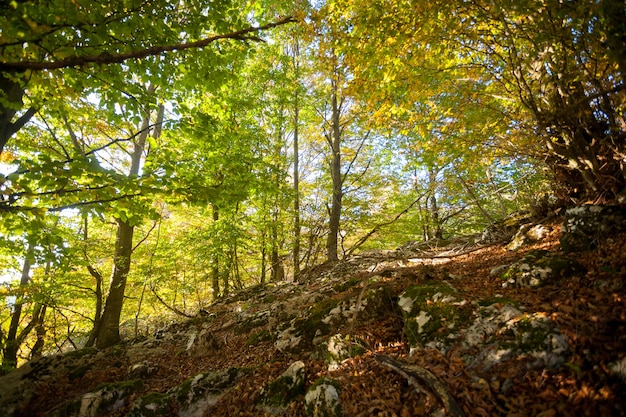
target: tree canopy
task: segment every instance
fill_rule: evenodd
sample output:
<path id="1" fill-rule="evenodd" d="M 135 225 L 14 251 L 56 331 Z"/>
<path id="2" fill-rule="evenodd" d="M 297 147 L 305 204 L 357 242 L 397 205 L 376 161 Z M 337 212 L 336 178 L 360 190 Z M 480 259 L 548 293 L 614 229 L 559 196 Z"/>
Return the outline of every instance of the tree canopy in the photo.
<path id="1" fill-rule="evenodd" d="M 6 367 L 32 355 L 36 325 L 48 328 L 58 350 L 81 344 L 111 345 L 130 332 L 150 328 L 160 305 L 173 315 L 189 315 L 235 288 L 298 276 L 299 270 L 344 257 L 365 249 L 397 246 L 409 240 L 441 238 L 477 232 L 517 210 L 543 210 L 548 203 L 622 203 L 626 200 L 625 39 L 623 2 L 615 0 L 556 1 L 514 1 L 329 0 L 321 2 L 140 1 L 2 1 L 0 20 L 0 233 L 3 276 L 0 342 Z"/>

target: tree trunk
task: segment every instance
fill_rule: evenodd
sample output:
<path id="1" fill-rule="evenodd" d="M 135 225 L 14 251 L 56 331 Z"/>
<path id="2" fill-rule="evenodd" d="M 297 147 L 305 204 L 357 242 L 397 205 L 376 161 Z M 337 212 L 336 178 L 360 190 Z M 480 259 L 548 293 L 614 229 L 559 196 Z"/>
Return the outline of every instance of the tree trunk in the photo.
<path id="1" fill-rule="evenodd" d="M 431 166 L 429 169 L 429 183 L 430 197 L 428 198 L 426 203 L 429 210 L 433 228 L 434 230 L 431 236 L 429 233 L 429 237 L 433 237 L 437 239 L 441 239 L 443 235 L 443 227 L 440 216 L 439 208 L 436 196 L 437 182 L 437 170 Z"/>
<path id="2" fill-rule="evenodd" d="M 20 338 L 17 337 L 22 311 L 23 303 L 23 297 L 18 296 L 15 301 L 15 302 L 3 353 L 2 367 L 6 369 L 14 369 L 17 365 L 17 355 L 21 342 Z M 34 248 L 32 244 L 30 244 L 25 257 L 20 282 L 20 289 L 23 290 L 28 284 L 30 280 L 30 270 L 32 263 L 32 257 L 34 253 Z"/>
<path id="3" fill-rule="evenodd" d="M 294 117 L 293 121 L 294 125 L 293 138 L 293 156 L 294 160 L 293 169 L 294 209 L 294 221 L 293 226 L 294 230 L 293 253 L 294 275 L 294 281 L 299 281 L 300 265 L 300 236 L 301 232 L 300 217 L 299 173 L 299 93 L 297 87 L 294 96 Z M 299 80 L 299 45 L 297 39 L 294 44 L 294 50 L 293 63 L 296 82 Z"/>
<path id="4" fill-rule="evenodd" d="M 93 347 L 95 343 L 98 333 L 102 316 L 103 302 L 104 297 L 102 287 L 103 282 L 103 278 L 101 274 L 90 265 L 87 266 L 90 273 L 94 278 L 96 283 L 95 292 L 96 305 L 95 307 L 93 328 L 87 341 L 85 345 L 87 347 Z"/>
<path id="5" fill-rule="evenodd" d="M 433 237 L 437 239 L 441 239 L 443 235 L 443 231 L 439 213 L 439 208 L 437 202 L 436 195 L 433 193 L 430 197 L 430 211 L 433 227 L 434 228 Z"/>
<path id="6" fill-rule="evenodd" d="M 282 280 L 279 269 L 281 268 L 278 249 L 278 230 L 276 214 L 275 213 L 271 226 L 271 255 L 270 253 L 271 261 L 271 281 L 276 282 Z"/>
<path id="7" fill-rule="evenodd" d="M 212 256 L 211 275 L 213 295 L 213 300 L 217 300 L 220 295 L 220 285 L 219 256 L 216 250 Z M 213 221 L 216 222 L 219 220 L 219 209 L 216 204 L 212 204 L 212 209 Z"/>
<path id="8" fill-rule="evenodd" d="M 94 294 L 96 303 L 95 308 L 93 324 L 93 328 L 87 341 L 84 347 L 93 347 L 95 343 L 99 329 L 103 306 L 103 292 L 102 288 L 103 280 L 102 274 L 89 263 L 87 251 L 88 229 L 88 219 L 86 216 L 84 220 L 83 230 L 84 252 L 85 260 L 88 262 L 86 268 L 95 281 L 95 287 Z"/>
<path id="9" fill-rule="evenodd" d="M 260 284 L 265 285 L 267 279 L 266 264 L 267 249 L 266 248 L 266 231 L 262 229 L 260 238 L 261 254 L 260 278 Z"/>
<path id="10" fill-rule="evenodd" d="M 341 140 L 340 115 L 340 109 L 338 101 L 338 83 L 335 79 L 332 84 L 331 111 L 331 137 L 329 140 L 331 147 L 331 159 L 332 199 L 329 218 L 329 233 L 327 239 L 327 261 L 338 261 L 338 236 L 339 232 L 341 215 L 343 192 L 343 181 L 341 175 L 341 154 L 340 150 Z"/>
<path id="11" fill-rule="evenodd" d="M 282 269 L 279 252 L 280 243 L 279 242 L 279 219 L 281 207 L 280 206 L 280 195 L 277 193 L 274 198 L 273 207 L 271 210 L 270 237 L 271 241 L 270 245 L 271 277 L 272 282 L 282 281 L 284 277 L 284 272 Z M 274 186 L 277 191 L 280 190 L 281 185 L 279 173 L 274 173 Z M 280 155 L 280 149 L 276 149 L 277 155 Z"/>
<path id="12" fill-rule="evenodd" d="M 229 249 L 224 258 L 224 266 L 221 271 L 222 286 L 223 296 L 225 297 L 229 295 L 230 289 L 230 273 L 232 266 L 232 253 L 230 249 Z"/>
<path id="13" fill-rule="evenodd" d="M 127 221 L 118 220 L 118 224 L 115 247 L 114 266 L 109 290 L 98 330 L 96 347 L 101 348 L 105 348 L 113 345 L 119 343 L 121 339 L 119 330 L 120 318 L 123 305 L 127 278 L 130 268 L 134 227 Z"/>
<path id="14" fill-rule="evenodd" d="M 134 226 L 127 220 L 117 219 L 118 227 L 116 237 L 114 260 L 114 265 L 109 290 L 100 321 L 96 339 L 96 347 L 105 348 L 121 342 L 121 338 L 119 330 L 120 320 L 125 294 L 125 288 L 131 264 L 131 257 L 133 249 L 132 245 Z M 139 135 L 134 145 L 134 149 L 131 158 L 131 164 L 128 176 L 139 175 L 141 162 L 149 132 L 150 110 L 146 108 Z M 149 85 L 148 92 L 154 91 L 154 87 Z M 157 120 L 157 127 L 161 124 L 163 120 Z M 159 108 L 159 118 L 164 113 Z"/>
<path id="15" fill-rule="evenodd" d="M 46 329 L 44 325 L 44 321 L 47 308 L 48 306 L 44 305 L 40 308 L 35 327 L 37 337 L 34 345 L 31 351 L 30 359 L 36 359 L 42 356 L 45 343 Z"/>
<path id="16" fill-rule="evenodd" d="M 236 290 L 243 290 L 243 285 L 241 281 L 240 268 L 239 270 L 238 247 L 238 241 L 236 238 L 233 244 L 231 262 L 232 275 L 233 279 L 233 284 Z"/>
<path id="17" fill-rule="evenodd" d="M 23 97 L 25 93 L 25 88 L 15 79 L 20 77 L 15 74 L 4 74 L 0 73 L 0 96 L 3 100 L 0 100 L 0 155 L 1 155 L 8 140 L 28 122 L 36 113 L 36 109 L 30 108 L 14 121 L 13 120 L 17 113 L 23 106 Z"/>

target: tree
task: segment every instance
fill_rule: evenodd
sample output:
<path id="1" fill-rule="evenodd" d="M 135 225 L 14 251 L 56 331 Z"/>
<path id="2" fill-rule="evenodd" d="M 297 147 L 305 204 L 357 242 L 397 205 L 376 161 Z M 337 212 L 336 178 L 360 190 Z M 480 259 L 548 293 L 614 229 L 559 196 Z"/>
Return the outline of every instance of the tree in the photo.
<path id="1" fill-rule="evenodd" d="M 340 17 L 349 24 L 350 30 L 343 50 L 351 55 L 348 60 L 355 75 L 355 81 L 378 110 L 377 115 L 409 115 L 415 112 L 415 104 L 436 103 L 439 113 L 460 116 L 463 121 L 461 125 L 477 139 L 481 127 L 490 126 L 491 133 L 482 137 L 491 146 L 510 148 L 518 155 L 529 155 L 546 162 L 553 172 L 561 197 L 573 201 L 622 201 L 625 188 L 623 148 L 626 135 L 622 116 L 625 88 L 619 65 L 624 55 L 618 52 L 624 41 L 615 18 L 606 16 L 609 10 L 623 17 L 624 9 L 611 0 L 570 3 L 548 0 L 540 2 L 475 1 L 471 2 L 395 2 L 391 5 L 374 0 L 366 6 L 355 2 L 342 2 Z M 384 61 L 372 60 L 372 56 L 387 57 Z M 482 118 L 475 109 L 484 109 Z M 448 101 L 451 96 L 461 100 Z"/>
<path id="2" fill-rule="evenodd" d="M 18 335 L 20 321 L 22 317 L 23 297 L 17 297 L 13 307 L 13 311 L 11 317 L 11 321 L 4 345 L 2 365 L 3 369 L 10 369 L 17 366 L 17 354 L 20 346 L 23 340 L 33 327 L 28 326 Z M 20 281 L 20 287 L 23 291 L 30 281 L 31 267 L 33 262 L 34 252 L 32 244 L 28 249 L 24 261 Z"/>
<path id="3" fill-rule="evenodd" d="M 335 75 L 331 80 L 330 103 L 330 120 L 325 121 L 328 126 L 328 130 L 324 134 L 328 142 L 330 150 L 330 172 L 332 181 L 331 196 L 331 205 L 329 213 L 329 228 L 327 242 L 327 259 L 330 261 L 338 261 L 338 239 L 340 224 L 343 194 L 343 181 L 341 169 L 341 153 L 342 129 L 340 123 L 340 115 L 343 102 L 339 97 L 339 79 L 338 68 L 334 68 Z"/>
<path id="4" fill-rule="evenodd" d="M 289 140 L 292 136 L 292 126 L 290 118 L 294 79 L 294 75 L 289 58 L 284 51 L 285 46 L 279 42 L 275 48 L 267 48 L 257 56 L 249 71 L 256 74 L 256 82 L 260 89 L 257 100 L 262 103 L 265 110 L 257 116 L 257 122 L 261 128 L 263 138 L 258 149 L 261 160 L 258 169 L 257 180 L 254 187 L 258 203 L 259 232 L 261 236 L 261 283 L 265 282 L 265 257 L 269 254 L 271 281 L 281 281 L 285 279 L 283 248 L 285 244 L 285 223 L 290 223 L 287 219 L 290 214 L 287 209 L 292 195 L 287 187 L 288 165 L 287 148 Z"/>
<path id="5" fill-rule="evenodd" d="M 50 303 L 49 298 L 57 286 L 53 277 L 55 272 L 66 262 L 65 258 L 69 253 L 63 242 L 63 237 L 66 231 L 59 216 L 50 216 L 45 219 L 33 216 L 29 216 L 23 221 L 32 223 L 24 228 L 29 231 L 24 236 L 5 237 L 5 233 L 1 234 L 3 242 L 2 246 L 10 257 L 20 260 L 19 278 L 7 285 L 7 291 L 4 295 L 11 296 L 5 301 L 11 310 L 9 320 L 9 324 L 5 334 L 0 329 L 0 345 L 2 356 L 2 370 L 9 370 L 15 367 L 20 359 L 27 358 L 24 346 L 35 329 L 36 337 L 30 356 L 39 355 L 43 348 L 45 329 L 44 322 Z M 2 269 L 3 274 L 11 270 L 8 267 Z"/>
<path id="6" fill-rule="evenodd" d="M 164 99 L 173 97 L 174 91 L 169 88 L 174 78 L 191 85 L 197 80 L 193 67 L 215 72 L 215 86 L 222 82 L 220 65 L 227 65 L 245 48 L 244 42 L 261 40 L 258 36 L 262 31 L 294 21 L 291 17 L 261 26 L 253 26 L 246 20 L 252 18 L 244 6 L 227 2 L 208 5 L 201 1 L 180 4 L 132 2 L 125 7 L 88 1 L 69 3 L 54 1 L 35 7 L 29 2 L 14 2 L 4 6 L 2 18 L 3 38 L 0 49 L 0 154 L 17 169 L 2 180 L 0 210 L 12 213 L 27 211 L 43 215 L 48 212 L 80 207 L 102 216 L 107 210 L 114 210 L 118 227 L 111 286 L 100 316 L 97 308 L 92 341 L 102 348 L 120 341 L 119 324 L 133 244 L 133 229 L 141 218 L 134 210 L 144 203 L 133 202 L 132 198 L 159 190 L 149 175 L 142 175 L 140 165 L 148 134 L 154 128 L 149 119 L 151 108 L 145 108 L 156 88 Z M 114 168 L 117 158 L 124 159 L 115 147 L 132 143 L 129 172 L 123 173 Z M 215 42 L 224 46 L 206 50 L 201 60 L 183 61 L 186 51 L 201 50 Z M 84 119 L 91 119 L 76 132 L 71 125 L 82 116 L 66 110 L 85 110 Z M 101 275 L 92 267 L 89 272 L 96 278 L 97 300 L 101 299 Z M 34 138 L 40 141 L 42 125 L 48 130 L 47 143 L 28 142 Z M 77 104 L 73 109 L 62 95 L 74 97 Z M 26 125 L 36 114 L 42 124 Z M 143 123 L 137 132 L 130 127 L 142 118 Z M 110 138 L 93 146 L 92 137 Z M 9 215 L 1 219 L 16 230 Z M 61 138 L 58 133 L 64 127 L 68 134 Z M 130 129 L 130 135 L 119 134 L 125 127 Z M 30 149 L 46 149 L 31 156 Z M 182 81 L 181 70 L 191 75 Z M 107 154 L 112 157 L 103 164 L 102 157 Z M 100 106 L 92 105 L 94 99 L 100 102 Z M 18 153 L 28 157 L 17 160 Z M 8 143 L 11 153 L 4 152 Z M 142 88 L 149 83 L 155 88 Z"/>
<path id="7" fill-rule="evenodd" d="M 337 46 L 342 40 L 342 31 L 346 29 L 336 20 L 326 5 L 318 11 L 313 20 L 312 31 L 314 37 L 311 48 L 316 48 L 315 57 L 315 71 L 318 78 L 318 87 L 321 104 L 316 105 L 316 111 L 322 120 L 322 134 L 328 147 L 328 170 L 331 179 L 330 204 L 327 208 L 328 214 L 328 231 L 326 241 L 326 257 L 328 261 L 335 261 L 339 259 L 338 251 L 343 201 L 345 193 L 345 182 L 369 134 L 361 131 L 356 151 L 350 160 L 344 162 L 342 158 L 346 147 L 347 137 L 357 129 L 350 131 L 346 130 L 355 125 L 358 117 L 358 105 L 356 105 L 354 96 L 350 95 L 350 75 L 348 65 L 344 62 L 346 58 Z"/>
<path id="8" fill-rule="evenodd" d="M 0 25 L 3 29 L 3 38 L 0 46 L 0 155 L 12 136 L 24 126 L 43 106 L 61 98 L 53 95 L 55 84 L 68 85 L 78 91 L 95 83 L 101 83 L 108 88 L 126 93 L 123 83 L 122 71 L 107 71 L 102 67 L 124 65 L 132 70 L 137 69 L 144 82 L 151 81 L 158 85 L 178 62 L 169 58 L 168 52 L 201 49 L 213 43 L 226 40 L 259 41 L 258 32 L 295 21 L 290 16 L 265 25 L 253 26 L 246 23 L 246 12 L 239 3 L 192 1 L 173 5 L 167 2 L 150 2 L 131 1 L 125 8 L 114 2 L 106 3 L 87 1 L 69 3 L 59 0 L 40 4 L 30 1 L 3 3 Z M 61 75 L 53 71 L 64 70 Z"/>
<path id="9" fill-rule="evenodd" d="M 294 205 L 294 217 L 293 228 L 294 232 L 293 251 L 294 273 L 294 279 L 298 280 L 300 272 L 300 250 L 301 244 L 300 239 L 301 233 L 300 210 L 300 192 L 299 183 L 300 171 L 299 167 L 300 163 L 299 149 L 300 133 L 300 108 L 301 104 L 299 87 L 294 90 L 293 117 L 293 183 Z M 298 37 L 295 36 L 292 45 L 292 51 L 294 76 L 297 83 L 300 79 L 300 46 Z"/>
<path id="10" fill-rule="evenodd" d="M 497 30 L 495 34 L 480 37 L 471 46 L 486 45 L 486 57 L 492 76 L 500 82 L 507 93 L 517 99 L 530 114 L 537 126 L 537 132 L 543 141 L 549 164 L 566 197 L 576 201 L 603 201 L 626 200 L 626 174 L 623 149 L 626 145 L 626 127 L 621 111 L 626 101 L 626 89 L 616 61 L 612 59 L 604 45 L 607 34 L 612 32 L 607 27 L 607 20 L 601 18 L 600 8 L 613 2 L 583 2 L 572 4 L 546 0 L 539 8 L 534 2 L 518 2 L 514 6 L 502 4 L 495 8 L 486 8 L 482 5 L 482 19 Z M 504 71 L 494 71 L 497 66 L 503 66 Z"/>
<path id="11" fill-rule="evenodd" d="M 114 264 L 110 282 L 109 289 L 101 316 L 95 323 L 94 331 L 96 346 L 102 348 L 111 346 L 121 341 L 119 329 L 121 312 L 124 301 L 127 278 L 131 267 L 131 258 L 133 250 L 133 237 L 136 219 L 126 216 L 121 216 L 116 219 L 117 227 L 113 264 Z M 130 158 L 130 167 L 127 176 L 138 176 L 140 172 L 142 161 L 145 157 L 147 140 L 150 133 L 151 113 L 146 105 L 139 135 L 133 143 L 133 148 Z M 155 127 L 153 136 L 156 140 L 160 134 L 163 117 L 163 105 L 161 105 L 156 116 Z M 149 85 L 148 90 L 154 91 L 153 87 Z"/>

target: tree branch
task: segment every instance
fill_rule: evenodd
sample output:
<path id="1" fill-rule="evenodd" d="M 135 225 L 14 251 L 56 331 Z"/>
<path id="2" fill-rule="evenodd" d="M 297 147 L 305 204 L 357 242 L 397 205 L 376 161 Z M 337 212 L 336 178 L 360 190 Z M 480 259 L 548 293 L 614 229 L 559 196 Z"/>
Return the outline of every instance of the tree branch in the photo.
<path id="1" fill-rule="evenodd" d="M 159 223 L 160 225 L 160 219 L 155 221 L 154 221 L 152 226 L 145 235 L 131 250 L 131 252 L 134 252 L 143 242 L 147 240 L 151 233 L 156 227 Z"/>
<path id="2" fill-rule="evenodd" d="M 111 54 L 107 52 L 103 52 L 97 55 L 73 56 L 57 61 L 38 62 L 34 61 L 4 62 L 0 63 L 3 72 L 19 72 L 28 70 L 35 71 L 50 70 L 82 66 L 93 63 L 104 65 L 111 64 L 119 64 L 131 59 L 139 59 L 157 55 L 163 53 L 204 47 L 216 41 L 225 39 L 262 41 L 260 37 L 250 36 L 250 34 L 254 33 L 297 21 L 294 17 L 289 16 L 268 24 L 261 26 L 253 26 L 240 30 L 228 33 L 213 36 L 192 42 L 161 46 L 153 46 L 145 49 L 132 51 L 116 54 Z"/>
<path id="3" fill-rule="evenodd" d="M 372 130 L 368 130 L 368 131 L 363 138 L 360 143 L 356 151 L 354 156 L 349 163 L 347 168 L 341 180 L 342 185 L 343 184 L 347 176 L 350 172 L 352 169 L 353 165 L 358 157 L 365 143 L 369 137 Z M 364 170 L 367 171 L 367 168 Z M 369 168 L 369 164 L 368 162 L 368 166 Z"/>
<path id="4" fill-rule="evenodd" d="M 392 224 L 398 220 L 404 215 L 409 212 L 411 208 L 421 200 L 426 194 L 426 192 L 424 192 L 413 201 L 412 203 L 399 213 L 391 220 L 378 224 L 369 232 L 365 235 L 360 238 L 352 247 L 350 247 L 346 253 L 348 257 L 357 249 L 362 245 L 372 236 L 380 230 L 381 228 Z"/>
<path id="5" fill-rule="evenodd" d="M 153 286 L 149 286 L 151 291 L 160 303 L 164 305 L 165 307 L 173 312 L 178 315 L 188 318 L 193 318 L 194 316 L 181 311 L 175 307 L 168 304 L 160 297 Z"/>
<path id="6" fill-rule="evenodd" d="M 31 107 L 14 122 L 10 123 L 5 134 L 7 138 L 12 136 L 18 131 L 37 113 L 38 109 L 33 107 Z"/>
<path id="7" fill-rule="evenodd" d="M 135 198 L 143 194 L 139 192 L 140 193 L 122 195 L 107 199 L 88 201 L 80 202 L 71 204 L 52 207 L 21 206 L 12 206 L 4 203 L 0 200 L 0 213 L 5 212 L 30 211 L 39 210 L 45 210 L 48 212 L 58 212 L 67 209 L 77 208 L 97 204 L 113 202 L 128 198 Z"/>

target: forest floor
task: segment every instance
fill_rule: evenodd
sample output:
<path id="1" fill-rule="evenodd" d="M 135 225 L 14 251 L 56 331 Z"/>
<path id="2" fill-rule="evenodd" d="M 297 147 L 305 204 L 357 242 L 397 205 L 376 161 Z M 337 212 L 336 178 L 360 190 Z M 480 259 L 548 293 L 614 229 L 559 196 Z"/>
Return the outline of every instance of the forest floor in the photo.
<path id="1" fill-rule="evenodd" d="M 302 360 L 306 365 L 307 387 L 320 377 L 328 376 L 340 382 L 344 416 L 406 416 L 437 415 L 437 397 L 427 389 L 417 390 L 404 378 L 375 359 L 381 355 L 396 357 L 428 369 L 443 381 L 447 389 L 467 416 L 601 416 L 626 415 L 626 383 L 609 370 L 609 364 L 623 358 L 626 353 L 626 234 L 602 241 L 594 250 L 574 255 L 586 271 L 538 289 L 504 288 L 501 280 L 490 275 L 492 268 L 518 260 L 528 251 L 541 249 L 559 253 L 560 225 L 554 221 L 552 233 L 544 240 L 514 252 L 506 250 L 503 244 L 476 247 L 467 253 L 438 259 L 438 254 L 450 252 L 450 248 L 434 249 L 429 255 L 440 262 L 432 266 L 434 275 L 455 276 L 454 284 L 460 295 L 470 301 L 499 296 L 525 306 L 527 312 L 542 312 L 556 323 L 569 340 L 570 349 L 564 365 L 553 369 L 528 367 L 528 360 L 520 359 L 502 362 L 486 370 L 472 369 L 454 348 L 444 353 L 435 349 L 420 349 L 412 355 L 403 331 L 402 315 L 393 312 L 378 319 L 356 324 L 351 328 L 354 338 L 364 341 L 366 352 L 343 361 L 332 371 L 324 360 L 284 353 L 276 349 L 273 341 L 249 344 L 249 334 L 237 332 L 227 325 L 228 315 L 219 316 L 211 325 L 211 330 L 222 346 L 200 355 L 188 355 L 175 345 L 148 359 L 158 369 L 143 381 L 144 385 L 139 395 L 152 392 L 163 392 L 202 372 L 237 367 L 255 370 L 231 388 L 205 416 L 269 416 L 255 405 L 261 387 L 280 376 L 294 360 Z M 52 409 L 103 383 L 124 379 L 131 361 L 123 355 L 116 356 L 108 354 L 78 378 L 41 384 L 38 397 L 31 410 Z M 384 282 L 396 295 L 416 280 L 417 266 L 406 260 L 399 260 Z M 303 401 L 295 401 L 280 415 L 303 416 Z M 344 277 L 357 276 L 366 267 L 353 262 L 343 268 Z M 312 274 L 307 289 L 314 291 L 319 282 Z M 232 308 L 233 304 L 221 303 L 206 311 Z M 123 417 L 128 411 L 127 406 L 108 415 Z"/>

